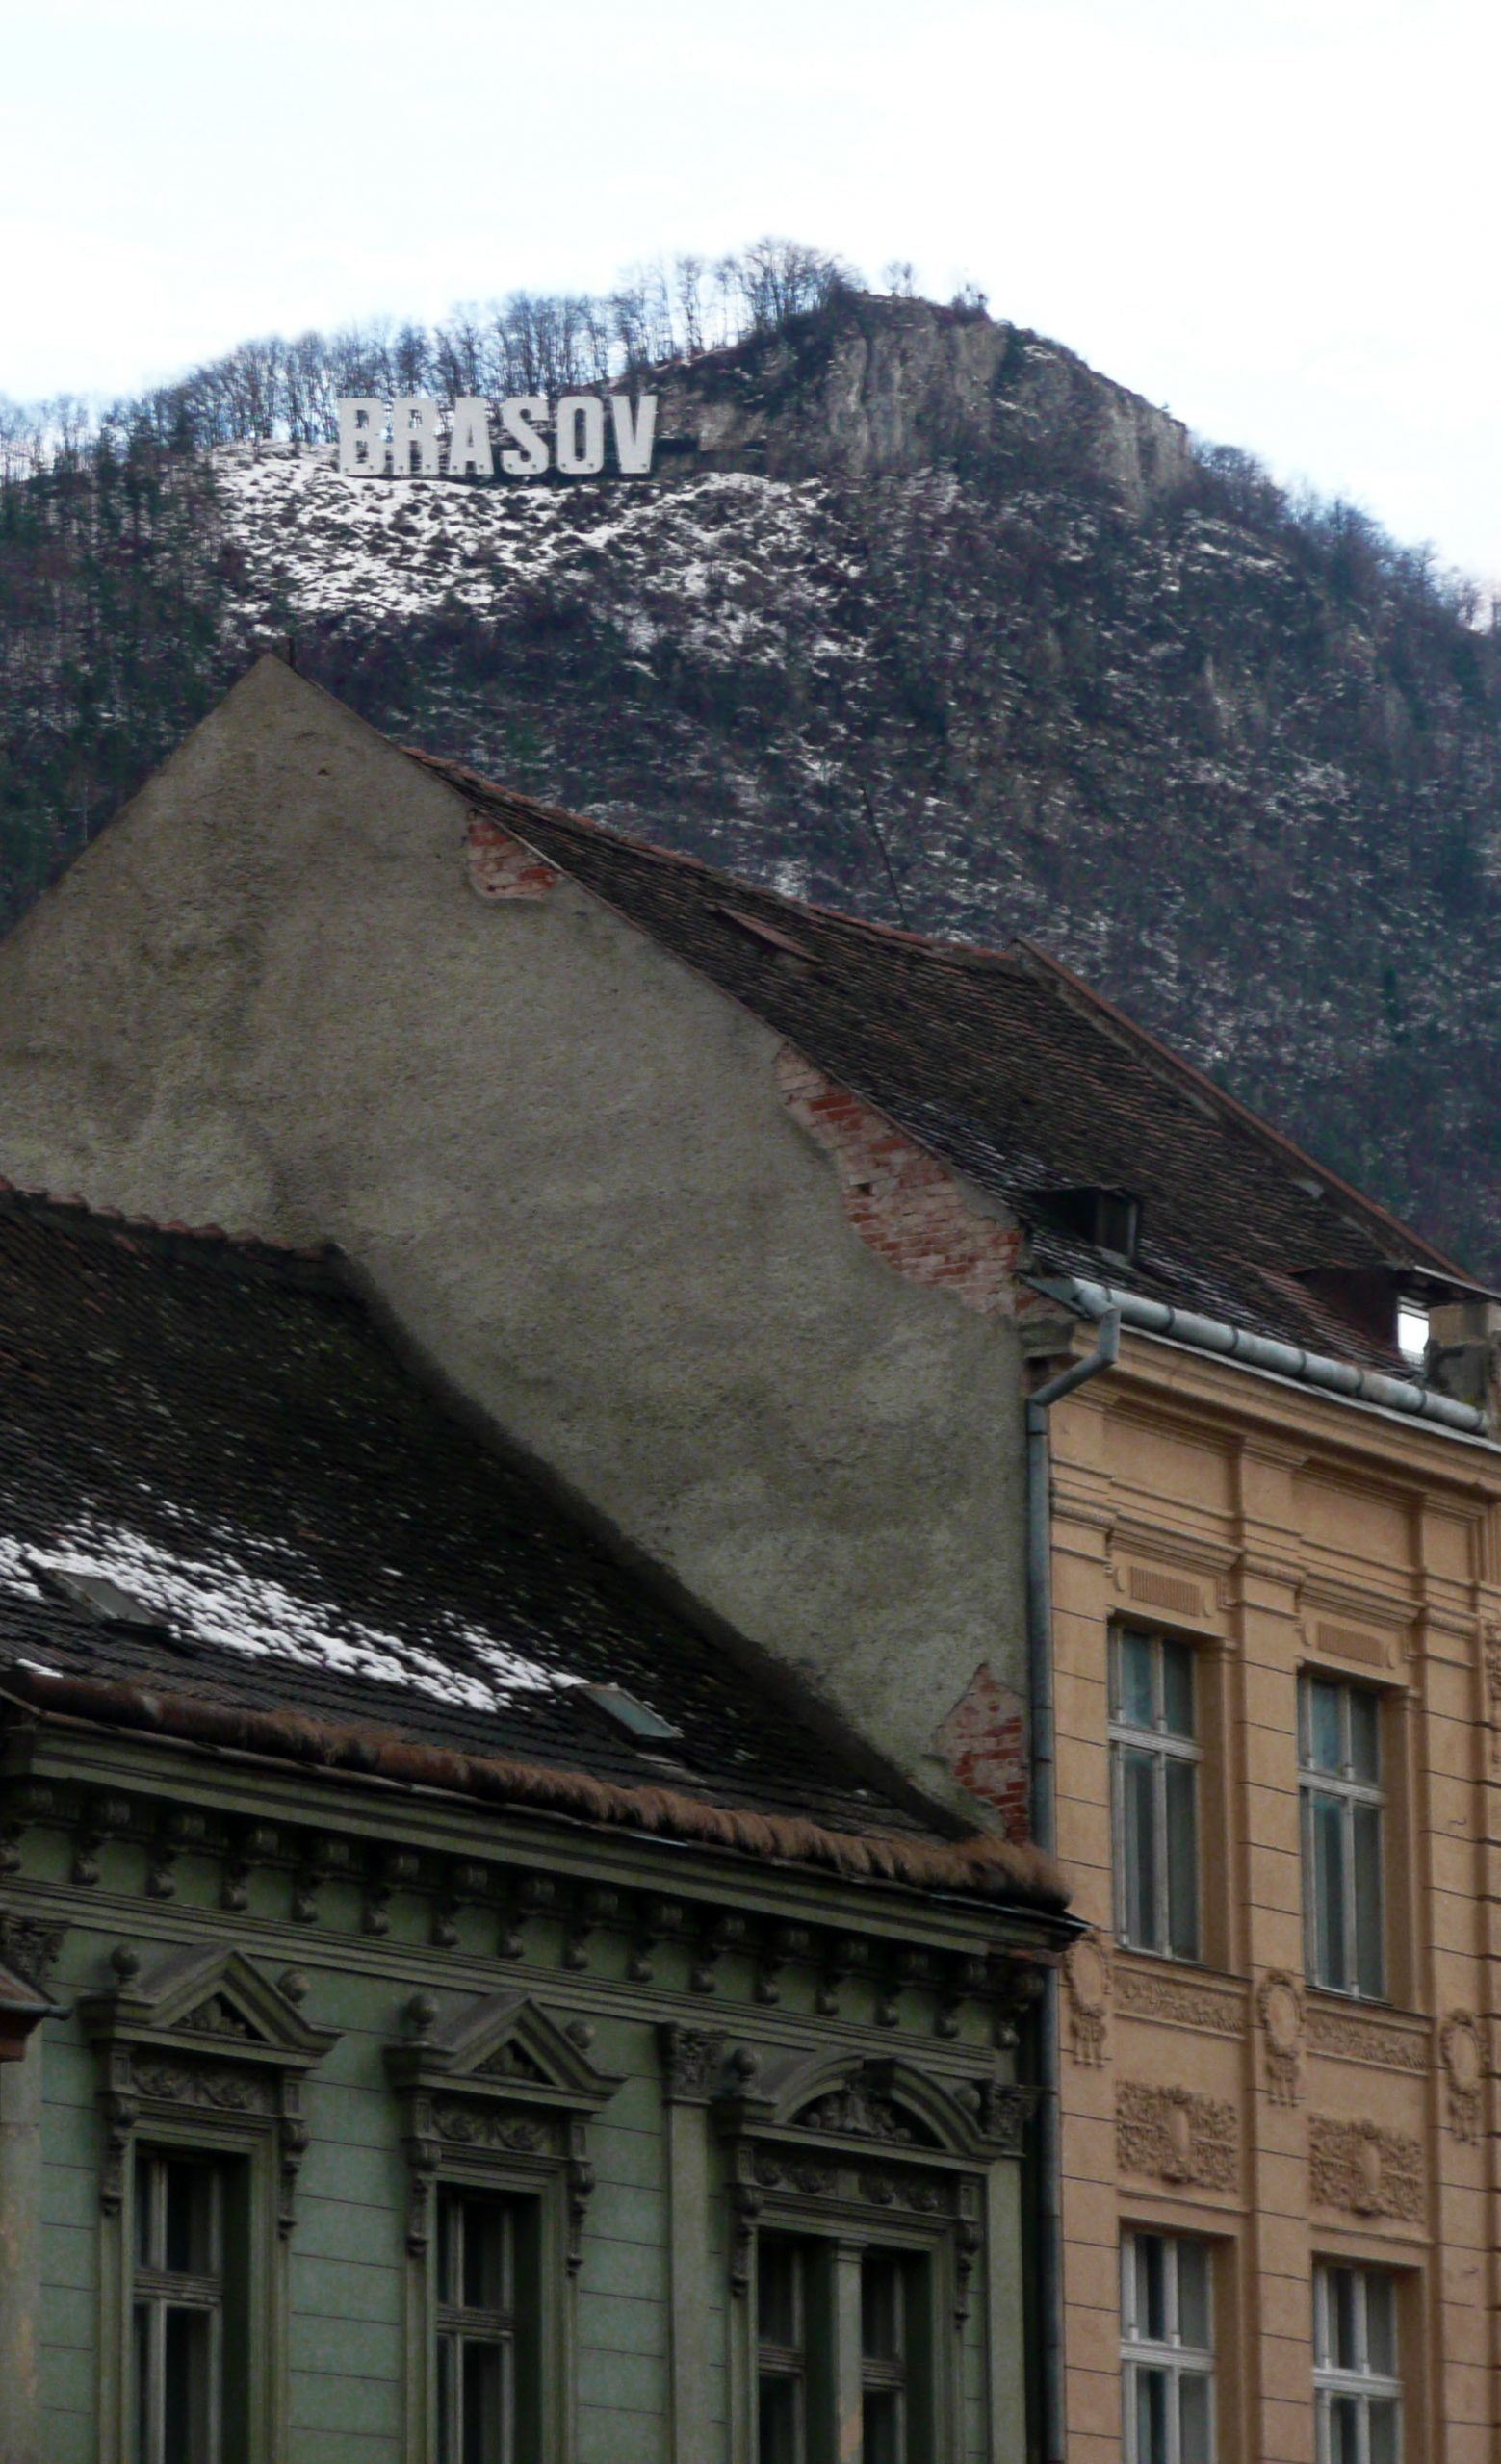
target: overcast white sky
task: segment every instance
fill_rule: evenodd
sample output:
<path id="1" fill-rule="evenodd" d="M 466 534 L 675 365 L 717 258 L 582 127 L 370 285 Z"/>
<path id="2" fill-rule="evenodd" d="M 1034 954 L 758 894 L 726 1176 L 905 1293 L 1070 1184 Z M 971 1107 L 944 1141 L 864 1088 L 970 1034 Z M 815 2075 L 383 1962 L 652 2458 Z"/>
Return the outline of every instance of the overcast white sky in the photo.
<path id="1" fill-rule="evenodd" d="M 841 252 L 868 270 L 904 257 L 940 295 L 970 276 L 997 313 L 1048 332 L 1209 435 L 1257 450 L 1279 474 L 1354 497 L 1393 529 L 1489 580 L 1501 578 L 1501 324 L 1497 120 L 1501 13 L 1492 0 L 0 0 L 0 394 L 131 390 L 252 335 L 383 312 L 427 316 L 518 286 L 603 286 L 624 263 L 676 248 L 715 252 L 772 230 Z"/>

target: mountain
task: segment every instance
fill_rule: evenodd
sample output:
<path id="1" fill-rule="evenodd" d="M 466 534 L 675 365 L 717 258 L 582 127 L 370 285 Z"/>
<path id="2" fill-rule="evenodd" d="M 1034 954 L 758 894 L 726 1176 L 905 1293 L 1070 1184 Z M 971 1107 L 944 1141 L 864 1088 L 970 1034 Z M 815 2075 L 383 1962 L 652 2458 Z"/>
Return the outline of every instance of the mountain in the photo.
<path id="1" fill-rule="evenodd" d="M 260 646 L 273 640 L 382 729 L 544 797 L 854 912 L 989 943 L 1025 933 L 1479 1272 L 1501 1273 L 1501 647 L 1464 592 L 1348 506 L 1290 502 L 1245 454 L 1197 445 L 1179 424 L 1052 343 L 978 309 L 837 291 L 813 313 L 656 372 L 660 430 L 654 481 L 474 485 L 342 478 L 327 445 L 248 441 L 205 449 L 141 430 L 0 490 L 0 856 L 13 910 L 103 818 Z"/>

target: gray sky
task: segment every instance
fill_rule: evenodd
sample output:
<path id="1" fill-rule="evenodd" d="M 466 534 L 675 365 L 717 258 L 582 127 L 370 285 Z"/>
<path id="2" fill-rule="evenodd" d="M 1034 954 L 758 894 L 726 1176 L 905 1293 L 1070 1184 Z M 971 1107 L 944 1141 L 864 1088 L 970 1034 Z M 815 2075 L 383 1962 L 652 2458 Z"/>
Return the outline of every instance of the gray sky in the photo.
<path id="1" fill-rule="evenodd" d="M 1444 558 L 1501 585 L 1501 335 L 1496 120 L 1501 15 L 1490 0 L 260 0 L 233 11 L 197 0 L 0 0 L 0 393 L 132 390 L 252 335 L 385 312 L 427 316 L 515 287 L 603 287 L 625 263 L 679 248 L 716 253 L 771 230 L 841 252 L 867 270 L 910 257 L 926 290 L 977 280 L 997 314 L 1047 331 L 1211 436 L 1256 450 L 1279 474 L 1356 498 L 1403 539 L 1432 539 Z"/>

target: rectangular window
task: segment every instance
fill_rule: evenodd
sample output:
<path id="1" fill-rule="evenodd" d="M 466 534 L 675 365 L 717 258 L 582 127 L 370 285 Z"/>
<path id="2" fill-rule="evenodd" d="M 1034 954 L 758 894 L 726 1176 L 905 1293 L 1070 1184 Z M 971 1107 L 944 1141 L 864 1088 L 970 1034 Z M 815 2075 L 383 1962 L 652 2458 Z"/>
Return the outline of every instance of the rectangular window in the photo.
<path id="1" fill-rule="evenodd" d="M 1300 1681 L 1300 1753 L 1307 1974 L 1314 1983 L 1344 1993 L 1381 1999 L 1385 1992 L 1383 1900 L 1383 1812 L 1380 1697 L 1374 1690 L 1305 1672 Z"/>
<path id="2" fill-rule="evenodd" d="M 1117 1927 L 1122 1940 L 1133 1947 L 1185 1960 L 1200 1958 L 1198 1812 L 1200 1748 L 1197 1732 L 1195 1657 L 1191 1646 L 1142 1630 L 1119 1630 L 1111 1640 L 1111 1743 Z"/>
<path id="3" fill-rule="evenodd" d="M 1402 2433 L 1395 2280 L 1384 2272 L 1326 2263 L 1316 2267 L 1314 2280 L 1314 2376 L 1318 2464 L 1401 2464 Z"/>
<path id="4" fill-rule="evenodd" d="M 135 2257 L 132 2277 L 133 2464 L 232 2464 L 243 2454 L 246 2407 L 243 2398 L 244 2323 L 241 2317 L 244 2252 L 244 2168 L 203 2153 L 140 2147 L 134 2158 Z"/>
<path id="5" fill-rule="evenodd" d="M 1209 2248 L 1203 2241 L 1144 2232 L 1126 2234 L 1122 2248 L 1123 2421 L 1125 2464 L 1213 2464 L 1213 2352 Z"/>
<path id="6" fill-rule="evenodd" d="M 437 2464 L 518 2464 L 528 2451 L 534 2339 L 527 2334 L 532 2232 L 531 2202 L 503 2198 L 453 2186 L 440 2189 L 437 2217 L 436 2337 Z"/>
<path id="7" fill-rule="evenodd" d="M 910 2264 L 897 2254 L 867 2251 L 861 2267 L 863 2464 L 909 2464 L 909 2375 L 911 2349 L 909 2304 L 912 2288 Z"/>
<path id="8" fill-rule="evenodd" d="M 758 2246 L 757 2464 L 833 2464 L 838 2448 L 836 2413 L 844 2333 L 835 2285 L 836 2253 L 831 2243 L 763 2233 Z M 859 2362 L 863 2464 L 917 2464 L 932 2452 L 932 2404 L 927 2307 L 929 2263 L 921 2253 L 869 2248 L 859 2259 L 859 2320 L 851 2314 L 847 2328 L 850 2373 Z"/>
<path id="9" fill-rule="evenodd" d="M 806 2245 L 781 2236 L 762 2235 L 758 2254 L 758 2464 L 808 2464 L 808 2326 L 810 2252 Z"/>

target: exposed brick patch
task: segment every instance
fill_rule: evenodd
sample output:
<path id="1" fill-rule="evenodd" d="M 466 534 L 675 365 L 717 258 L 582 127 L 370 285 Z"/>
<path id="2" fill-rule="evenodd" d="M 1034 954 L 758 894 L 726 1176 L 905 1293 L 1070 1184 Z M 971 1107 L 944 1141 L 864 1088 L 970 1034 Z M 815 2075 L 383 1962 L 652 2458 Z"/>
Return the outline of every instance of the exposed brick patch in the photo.
<path id="1" fill-rule="evenodd" d="M 835 1160 L 845 1217 L 862 1240 L 898 1272 L 912 1281 L 947 1290 L 967 1305 L 982 1311 L 1012 1307 L 1021 1231 L 977 1212 L 955 1174 L 863 1100 L 823 1073 L 791 1046 L 783 1045 L 776 1059 L 776 1082 L 791 1115 Z"/>
<path id="2" fill-rule="evenodd" d="M 538 857 L 492 820 L 471 815 L 467 842 L 467 859 L 471 886 L 485 899 L 536 899 L 547 895 L 559 876 L 556 867 Z"/>
<path id="3" fill-rule="evenodd" d="M 1016 1693 L 998 1681 L 988 1663 L 981 1663 L 966 1691 L 936 1732 L 934 1741 L 962 1785 L 1001 1813 L 1004 1835 L 1014 1841 L 1027 1837 L 1029 1796 L 1024 1707 Z"/>

